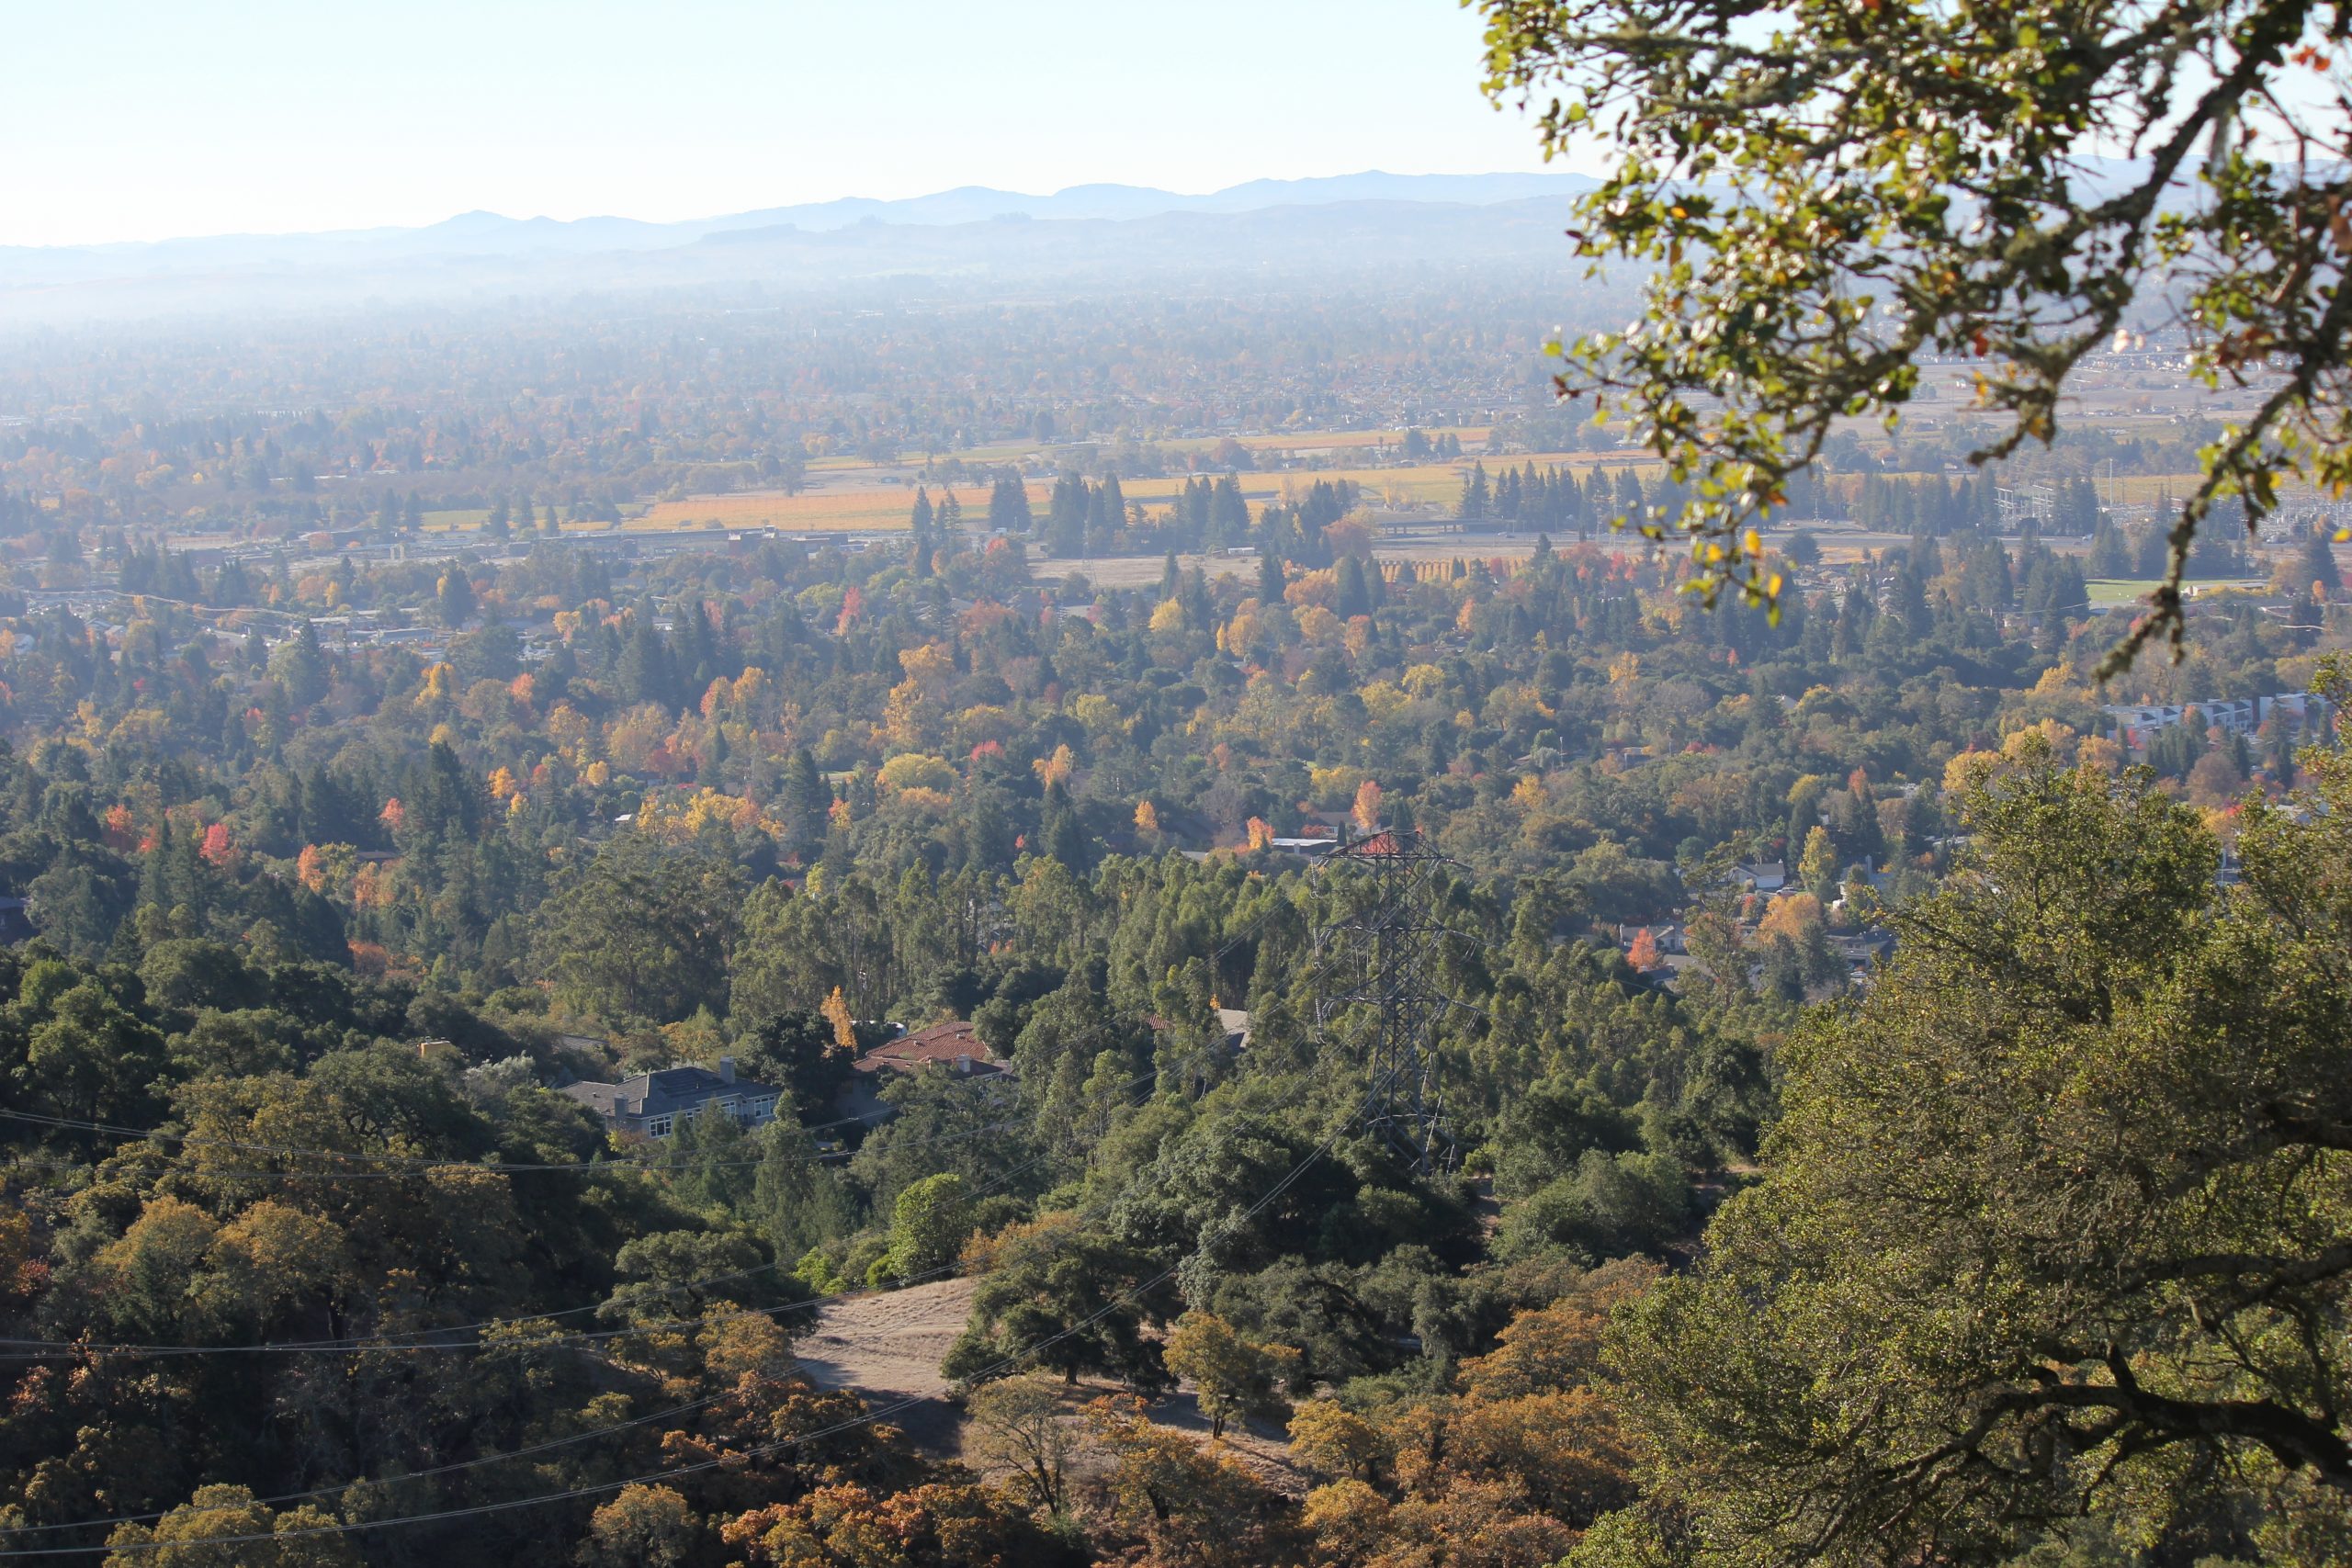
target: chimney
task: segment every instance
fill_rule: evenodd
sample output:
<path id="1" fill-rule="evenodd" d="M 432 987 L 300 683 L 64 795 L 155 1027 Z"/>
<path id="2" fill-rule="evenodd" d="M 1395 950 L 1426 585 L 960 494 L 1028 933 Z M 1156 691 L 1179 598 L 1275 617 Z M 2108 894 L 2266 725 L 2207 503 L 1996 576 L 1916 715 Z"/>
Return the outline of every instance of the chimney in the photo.
<path id="1" fill-rule="evenodd" d="M 718 1075 L 722 1082 L 731 1084 L 736 1081 L 736 1064 L 734 1056 L 730 1055 L 724 1055 L 718 1057 Z"/>

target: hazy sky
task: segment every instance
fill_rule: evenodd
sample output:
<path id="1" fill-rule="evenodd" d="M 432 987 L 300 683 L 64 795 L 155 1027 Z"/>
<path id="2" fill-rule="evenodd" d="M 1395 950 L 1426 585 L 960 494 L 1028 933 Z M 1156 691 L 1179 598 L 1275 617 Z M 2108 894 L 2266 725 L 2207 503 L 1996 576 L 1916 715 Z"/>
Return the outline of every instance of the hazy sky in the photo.
<path id="1" fill-rule="evenodd" d="M 1146 6 L 1121 0 L 1014 0 L 1001 4 L 782 0 L 416 0 L 393 7 L 254 0 L 57 0 L 10 7 L 7 85 L 0 93 L 0 243 L 54 243 L 425 223 L 472 209 L 564 218 L 606 213 L 664 220 L 842 196 L 904 197 L 968 183 L 1034 191 L 1107 180 L 1199 192 L 1250 179 L 1355 172 L 1486 172 L 1542 167 L 1522 118 L 1493 111 L 1477 93 L 1479 18 L 1446 0 L 1211 0 Z"/>

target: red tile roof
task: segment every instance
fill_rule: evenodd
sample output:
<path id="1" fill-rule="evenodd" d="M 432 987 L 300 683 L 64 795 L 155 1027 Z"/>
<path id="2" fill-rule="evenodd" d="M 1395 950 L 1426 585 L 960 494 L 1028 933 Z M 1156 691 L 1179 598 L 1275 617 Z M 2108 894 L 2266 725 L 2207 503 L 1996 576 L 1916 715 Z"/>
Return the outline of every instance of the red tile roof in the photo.
<path id="1" fill-rule="evenodd" d="M 996 1070 L 999 1066 L 969 1021 L 949 1021 L 926 1027 L 868 1051 L 855 1065 L 859 1071 L 875 1072 L 886 1067 L 911 1074 L 931 1064 L 970 1070 Z"/>

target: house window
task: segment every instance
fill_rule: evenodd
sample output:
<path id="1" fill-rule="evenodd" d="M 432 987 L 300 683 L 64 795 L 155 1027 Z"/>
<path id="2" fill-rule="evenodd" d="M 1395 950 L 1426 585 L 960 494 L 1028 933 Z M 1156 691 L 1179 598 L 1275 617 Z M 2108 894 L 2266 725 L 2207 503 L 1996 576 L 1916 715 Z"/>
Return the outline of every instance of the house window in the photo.
<path id="1" fill-rule="evenodd" d="M 647 1118 L 644 1127 L 645 1133 L 650 1137 L 657 1139 L 669 1137 L 673 1131 L 673 1118 L 667 1114 Z"/>

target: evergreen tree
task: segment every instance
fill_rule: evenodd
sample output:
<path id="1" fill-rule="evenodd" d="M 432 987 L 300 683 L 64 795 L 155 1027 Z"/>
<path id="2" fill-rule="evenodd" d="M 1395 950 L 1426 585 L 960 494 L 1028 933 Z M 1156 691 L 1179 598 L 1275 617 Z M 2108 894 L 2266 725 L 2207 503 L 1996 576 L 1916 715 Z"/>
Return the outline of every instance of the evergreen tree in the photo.
<path id="1" fill-rule="evenodd" d="M 1645 500 L 1639 478 L 1635 471 L 1629 468 L 1618 469 L 1614 478 L 1611 521 L 1624 527 L 1637 527 L 1645 519 Z"/>
<path id="2" fill-rule="evenodd" d="M 813 754 L 808 746 L 796 747 L 788 762 L 784 778 L 784 801 L 786 826 L 797 844 L 806 846 L 820 842 L 826 829 L 826 816 L 832 797 L 817 767 Z"/>
<path id="3" fill-rule="evenodd" d="M 1475 464 L 1471 474 L 1464 482 L 1457 506 L 1457 519 L 1465 523 L 1482 522 L 1487 515 L 1489 504 L 1489 484 L 1482 461 Z"/>
<path id="4" fill-rule="evenodd" d="M 2131 576 L 2136 564 L 2132 545 L 2123 531 L 2103 516 L 2097 524 L 2088 558 L 2089 575 L 2105 579 L 2118 579 Z"/>
<path id="5" fill-rule="evenodd" d="M 1091 865 L 1086 836 L 1066 788 L 1057 781 L 1047 786 L 1041 814 L 1040 834 L 1042 852 L 1075 874 L 1085 875 Z"/>
<path id="6" fill-rule="evenodd" d="M 639 615 L 633 617 L 631 628 L 615 666 L 615 675 L 625 700 L 633 703 L 652 703 L 673 710 L 677 705 L 674 673 L 671 666 L 669 650 L 653 626 L 650 616 Z"/>
<path id="7" fill-rule="evenodd" d="M 1056 482 L 1049 502 L 1044 538 L 1048 550 L 1059 558 L 1080 558 L 1085 554 L 1090 497 L 1086 481 L 1076 473 L 1065 471 Z"/>
<path id="8" fill-rule="evenodd" d="M 436 610 L 442 624 L 452 630 L 460 628 L 474 617 L 476 610 L 475 593 L 464 561 L 452 561 L 438 581 L 436 593 Z"/>
<path id="9" fill-rule="evenodd" d="M 1227 474 L 1218 479 L 1209 496 L 1206 543 L 1213 549 L 1240 543 L 1247 538 L 1250 525 L 1248 504 L 1237 475 Z"/>
<path id="10" fill-rule="evenodd" d="M 935 545 L 933 539 L 934 512 L 925 488 L 919 485 L 910 521 L 910 540 L 909 565 L 917 577 L 930 576 Z"/>
<path id="11" fill-rule="evenodd" d="M 2328 526 L 2324 524 L 2305 534 L 2300 545 L 2296 574 L 2297 592 L 2308 593 L 2312 584 L 2320 585 L 2332 596 L 2341 593 L 2344 583 L 2330 541 Z"/>
<path id="12" fill-rule="evenodd" d="M 298 708 L 307 708 L 325 696 L 329 683 L 329 665 L 313 624 L 305 618 L 297 632 L 273 654 L 270 662 L 271 674 L 282 684 L 291 704 Z"/>
<path id="13" fill-rule="evenodd" d="M 1343 620 L 1370 614 L 1372 609 L 1363 562 L 1356 557 L 1349 554 L 1340 558 L 1337 567 L 1337 589 L 1335 613 Z"/>
<path id="14" fill-rule="evenodd" d="M 996 479 L 991 491 L 989 525 L 992 532 L 1007 534 L 1027 533 L 1034 518 L 1024 485 L 1017 475 L 1005 475 Z"/>

